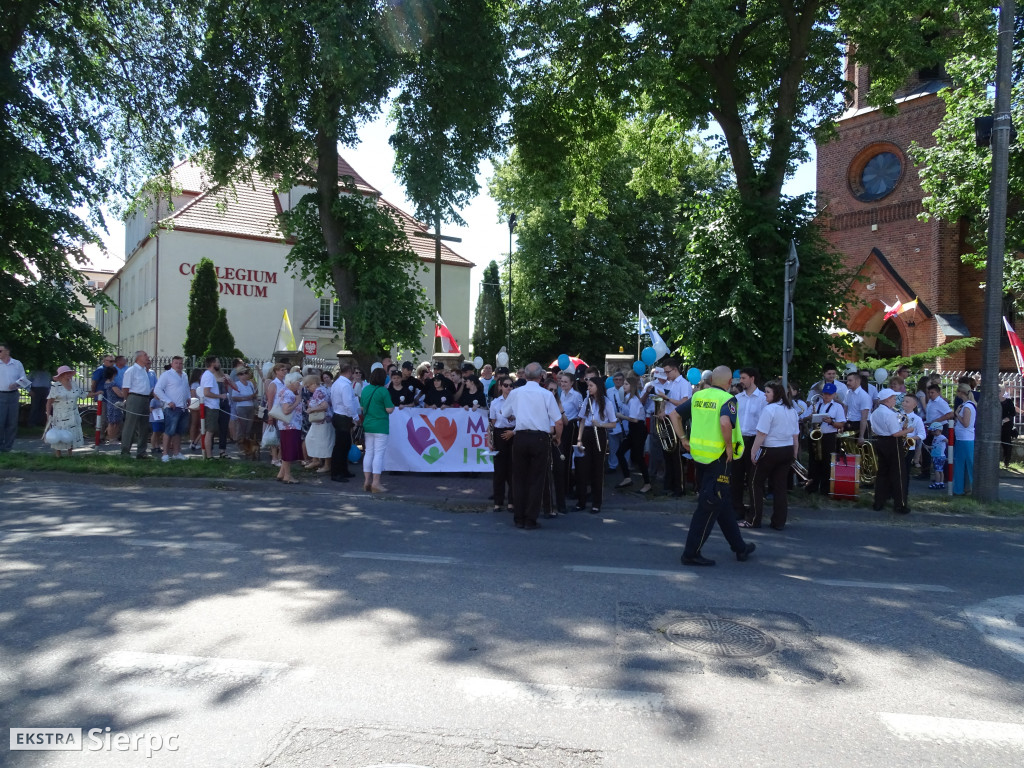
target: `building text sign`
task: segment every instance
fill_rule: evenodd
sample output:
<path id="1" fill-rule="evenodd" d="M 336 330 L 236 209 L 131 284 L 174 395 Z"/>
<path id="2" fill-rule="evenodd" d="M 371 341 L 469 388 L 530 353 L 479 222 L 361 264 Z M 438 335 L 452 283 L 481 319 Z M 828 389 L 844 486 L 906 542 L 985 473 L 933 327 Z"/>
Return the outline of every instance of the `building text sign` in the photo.
<path id="1" fill-rule="evenodd" d="M 267 285 L 277 285 L 278 273 L 264 270 L 215 266 L 218 282 L 219 292 L 223 295 L 228 295 L 261 298 L 267 298 Z M 184 276 L 191 276 L 195 274 L 196 265 L 183 262 L 179 264 L 179 273 Z"/>
<path id="2" fill-rule="evenodd" d="M 487 446 L 488 412 L 484 410 L 402 408 L 395 408 L 390 417 L 390 431 L 385 458 L 384 470 L 389 471 L 414 472 L 493 472 L 493 459 Z"/>

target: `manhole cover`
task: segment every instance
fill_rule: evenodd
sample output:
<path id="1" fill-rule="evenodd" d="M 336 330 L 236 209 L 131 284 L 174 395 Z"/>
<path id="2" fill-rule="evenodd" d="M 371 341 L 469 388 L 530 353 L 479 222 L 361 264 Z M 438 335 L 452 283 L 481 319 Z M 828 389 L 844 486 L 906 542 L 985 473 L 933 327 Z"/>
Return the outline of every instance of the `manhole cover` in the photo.
<path id="1" fill-rule="evenodd" d="M 673 643 L 683 648 L 710 656 L 732 658 L 764 656 L 775 649 L 775 642 L 771 637 L 756 629 L 737 622 L 715 617 L 691 617 L 671 624 L 665 631 L 666 637 Z"/>

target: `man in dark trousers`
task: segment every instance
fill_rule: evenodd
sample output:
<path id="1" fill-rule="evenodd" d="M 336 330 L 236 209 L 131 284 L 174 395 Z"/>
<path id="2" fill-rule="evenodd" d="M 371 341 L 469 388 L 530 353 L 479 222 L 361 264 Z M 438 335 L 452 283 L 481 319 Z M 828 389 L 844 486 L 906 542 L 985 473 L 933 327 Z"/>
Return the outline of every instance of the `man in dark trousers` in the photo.
<path id="1" fill-rule="evenodd" d="M 551 435 L 560 441 L 562 426 L 560 409 L 552 393 L 538 384 L 545 372 L 540 363 L 529 363 L 524 372 L 525 384 L 509 392 L 501 414 L 507 419 L 514 419 L 515 424 L 512 457 L 514 520 L 516 527 L 530 530 L 540 528 L 538 521 L 545 486 L 549 478 Z"/>
<path id="2" fill-rule="evenodd" d="M 701 551 L 716 521 L 738 560 L 744 562 L 756 548 L 754 544 L 744 542 L 735 515 L 731 512 L 730 465 L 744 450 L 736 400 L 727 390 L 731 380 L 731 370 L 725 366 L 718 366 L 712 373 L 712 386 L 698 392 L 672 412 L 670 418 L 683 449 L 692 455 L 696 464 L 698 502 L 690 526 L 681 560 L 686 566 L 714 566 L 716 561 L 703 556 Z M 688 420 L 691 424 L 689 439 L 684 434 L 683 426 Z"/>
<path id="3" fill-rule="evenodd" d="M 332 425 L 335 431 L 335 446 L 332 454 L 331 469 L 331 480 L 337 482 L 347 482 L 353 475 L 349 468 L 349 453 L 352 443 L 352 432 L 355 420 L 359 417 L 359 406 L 352 387 L 353 365 L 348 362 L 342 362 L 339 366 L 339 373 L 331 387 Z"/>

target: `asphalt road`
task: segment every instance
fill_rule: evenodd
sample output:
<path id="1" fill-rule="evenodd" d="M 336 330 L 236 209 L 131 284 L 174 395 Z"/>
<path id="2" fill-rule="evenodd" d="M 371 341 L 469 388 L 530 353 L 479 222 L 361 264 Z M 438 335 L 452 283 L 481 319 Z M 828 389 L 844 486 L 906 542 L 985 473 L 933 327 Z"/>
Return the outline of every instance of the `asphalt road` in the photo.
<path id="1" fill-rule="evenodd" d="M 0 743 L 0 764 L 15 766 L 424 766 L 431 768 L 606 766 L 966 766 L 1019 768 L 1024 758 L 1024 531 L 899 520 L 873 522 L 796 520 L 786 531 L 745 531 L 759 548 L 747 563 L 737 563 L 717 531 L 703 553 L 719 561 L 714 568 L 683 568 L 678 561 L 690 515 L 658 508 L 557 517 L 538 531 L 515 530 L 509 514 L 365 495 L 347 487 L 285 489 L 271 482 L 222 490 L 194 487 L 123 486 L 0 479 L 0 720 L 9 728 L 82 728 L 81 751 L 10 751 Z"/>

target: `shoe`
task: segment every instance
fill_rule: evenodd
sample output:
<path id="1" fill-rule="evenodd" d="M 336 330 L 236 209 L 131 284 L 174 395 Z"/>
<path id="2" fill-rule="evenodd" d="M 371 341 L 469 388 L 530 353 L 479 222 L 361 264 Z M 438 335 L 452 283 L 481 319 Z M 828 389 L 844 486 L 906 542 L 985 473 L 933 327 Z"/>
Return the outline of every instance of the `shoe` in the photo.
<path id="1" fill-rule="evenodd" d="M 600 514 L 600 508 L 596 507 L 592 507 L 590 510 L 591 515 L 592 514 Z"/>
<path id="2" fill-rule="evenodd" d="M 162 456 L 161 461 L 163 463 L 169 463 L 172 457 L 168 454 L 166 454 Z"/>
<path id="3" fill-rule="evenodd" d="M 349 482 L 349 478 L 348 477 L 338 476 L 331 476 L 331 480 L 335 482 Z"/>
<path id="4" fill-rule="evenodd" d="M 769 527 L 774 530 L 778 531 L 782 531 L 784 528 L 784 526 L 777 526 L 773 524 L 772 523 Z"/>
<path id="5" fill-rule="evenodd" d="M 909 506 L 905 506 L 894 510 L 895 514 L 909 514 L 911 510 L 910 510 Z"/>
<path id="6" fill-rule="evenodd" d="M 674 491 L 669 495 L 673 498 L 680 498 L 684 496 L 684 492 L 680 491 Z"/>
<path id="7" fill-rule="evenodd" d="M 152 457 L 148 454 L 142 454 L 137 456 L 137 460 L 150 460 Z"/>
<path id="8" fill-rule="evenodd" d="M 557 513 L 548 511 L 550 512 L 547 512 L 543 513 L 543 517 L 547 519 L 551 519 L 557 517 Z"/>
<path id="9" fill-rule="evenodd" d="M 681 556 L 681 561 L 683 565 L 690 566 L 714 566 L 716 561 L 704 557 L 698 554 L 698 555 L 691 557 Z"/>
<path id="10" fill-rule="evenodd" d="M 567 509 L 563 506 L 557 510 L 557 514 L 560 515 L 567 515 Z"/>
<path id="11" fill-rule="evenodd" d="M 492 511 L 497 512 L 501 510 L 501 506 L 499 505 L 494 505 L 492 509 Z M 371 487 L 367 485 L 368 486 L 364 486 L 364 489 L 368 491 Z"/>
<path id="12" fill-rule="evenodd" d="M 539 529 L 543 526 L 538 522 L 526 522 L 522 527 L 526 530 L 534 530 Z"/>
<path id="13" fill-rule="evenodd" d="M 875 511 L 881 511 L 884 509 L 884 505 L 872 505 L 872 509 Z"/>
<path id="14" fill-rule="evenodd" d="M 746 544 L 744 549 L 736 552 L 736 559 L 740 562 L 746 562 L 751 554 L 756 550 L 756 544 L 751 542 Z"/>
<path id="15" fill-rule="evenodd" d="M 744 519 L 737 522 L 738 527 L 743 528 L 747 528 L 747 529 L 756 527 L 751 523 Z M 759 527 L 761 526 L 756 526 Z"/>
<path id="16" fill-rule="evenodd" d="M 641 487 L 639 491 L 640 494 L 646 494 L 650 492 L 652 487 L 650 483 L 648 483 Z"/>
<path id="17" fill-rule="evenodd" d="M 516 528 L 522 529 L 525 528 L 525 524 L 522 522 L 516 521 L 514 524 Z"/>
<path id="18" fill-rule="evenodd" d="M 277 459 L 271 461 L 272 465 L 278 467 L 280 467 L 282 464 L 281 460 Z"/>
<path id="19" fill-rule="evenodd" d="M 632 485 L 632 478 L 625 478 L 615 487 L 619 488 L 623 488 L 628 487 Z"/>
<path id="20" fill-rule="evenodd" d="M 281 480 L 282 483 L 292 485 L 299 484 L 299 481 L 293 479 L 291 480 Z"/>
<path id="21" fill-rule="evenodd" d="M 581 512 L 586 510 L 585 505 L 579 505 L 579 504 L 574 507 L 574 511 Z"/>

